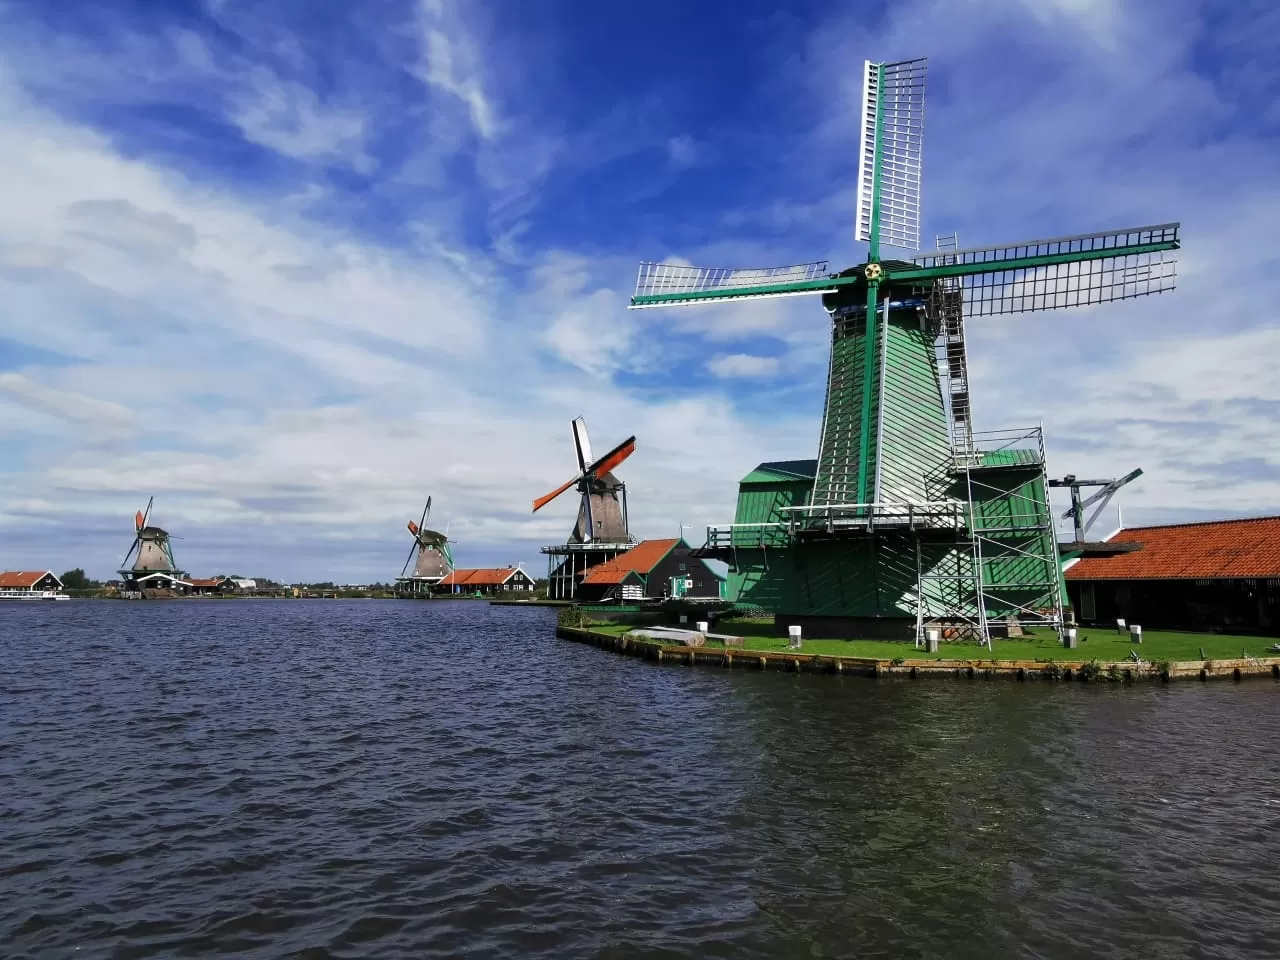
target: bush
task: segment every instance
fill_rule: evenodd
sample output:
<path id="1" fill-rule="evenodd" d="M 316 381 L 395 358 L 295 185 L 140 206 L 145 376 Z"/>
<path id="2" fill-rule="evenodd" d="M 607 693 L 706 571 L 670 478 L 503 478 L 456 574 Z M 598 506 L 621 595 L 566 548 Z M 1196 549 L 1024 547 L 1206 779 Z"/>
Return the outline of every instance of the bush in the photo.
<path id="1" fill-rule="evenodd" d="M 591 621 L 577 604 L 558 609 L 557 616 L 557 625 L 561 627 L 584 629 L 591 625 Z"/>

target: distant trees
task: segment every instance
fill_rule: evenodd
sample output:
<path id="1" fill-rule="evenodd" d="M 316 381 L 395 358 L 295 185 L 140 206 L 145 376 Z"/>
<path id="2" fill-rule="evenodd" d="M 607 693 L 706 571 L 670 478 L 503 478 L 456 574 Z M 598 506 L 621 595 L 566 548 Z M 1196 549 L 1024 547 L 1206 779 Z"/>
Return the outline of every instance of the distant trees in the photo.
<path id="1" fill-rule="evenodd" d="M 100 588 L 102 583 L 89 579 L 82 568 L 76 568 L 62 573 L 59 578 L 66 589 L 73 590 L 87 590 Z"/>

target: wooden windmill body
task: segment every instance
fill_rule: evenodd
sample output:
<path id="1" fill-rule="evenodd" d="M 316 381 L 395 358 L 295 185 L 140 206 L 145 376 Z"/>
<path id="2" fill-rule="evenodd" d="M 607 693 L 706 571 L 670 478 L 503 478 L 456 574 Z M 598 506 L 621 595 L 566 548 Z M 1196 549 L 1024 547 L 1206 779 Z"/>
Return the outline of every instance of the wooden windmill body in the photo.
<path id="1" fill-rule="evenodd" d="M 548 598 L 558 600 L 573 600 L 581 577 L 589 568 L 613 558 L 629 549 L 635 543 L 629 532 L 625 485 L 612 471 L 635 451 L 635 439 L 633 435 L 598 459 L 594 458 L 585 420 L 580 416 L 571 422 L 579 473 L 551 492 L 533 501 L 535 513 L 571 488 L 579 491 L 580 501 L 576 522 L 565 543 L 541 548 L 548 557 Z"/>

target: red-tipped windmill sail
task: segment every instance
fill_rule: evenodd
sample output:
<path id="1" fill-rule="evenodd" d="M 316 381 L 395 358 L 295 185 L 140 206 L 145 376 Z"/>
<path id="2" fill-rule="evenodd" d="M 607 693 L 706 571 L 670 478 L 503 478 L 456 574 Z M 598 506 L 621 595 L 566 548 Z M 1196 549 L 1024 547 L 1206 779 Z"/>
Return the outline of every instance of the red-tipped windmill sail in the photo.
<path id="1" fill-rule="evenodd" d="M 593 457 L 585 420 L 580 416 L 571 422 L 579 473 L 552 491 L 534 500 L 532 506 L 535 513 L 571 488 L 576 488 L 581 496 L 578 520 L 569 539 L 571 543 L 629 543 L 625 491 L 625 485 L 611 472 L 635 452 L 636 437 L 631 436 L 598 459 Z"/>
<path id="2" fill-rule="evenodd" d="M 583 470 L 580 474 L 549 493 L 533 501 L 533 513 L 555 499 L 571 487 L 584 481 L 598 478 L 611 471 L 627 459 L 635 451 L 636 437 L 632 436 Z"/>

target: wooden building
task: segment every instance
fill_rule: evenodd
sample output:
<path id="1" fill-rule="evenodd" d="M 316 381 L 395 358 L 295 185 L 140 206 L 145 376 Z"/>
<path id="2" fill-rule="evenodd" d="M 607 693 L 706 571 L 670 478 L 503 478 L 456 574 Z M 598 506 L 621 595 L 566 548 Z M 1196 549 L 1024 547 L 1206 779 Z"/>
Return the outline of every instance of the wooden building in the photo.
<path id="1" fill-rule="evenodd" d="M 588 569 L 582 577 L 576 597 L 580 602 L 627 601 L 679 597 L 719 599 L 722 595 L 724 580 L 701 559 L 691 556 L 691 548 L 682 538 L 644 540 L 623 554 Z"/>
<path id="2" fill-rule="evenodd" d="M 1280 634 L 1280 517 L 1259 518 L 1125 528 L 1106 538 L 1129 551 L 1107 556 L 1087 556 L 1065 564 L 1065 579 L 1071 606 L 1079 623 L 1111 625 L 1119 618 L 1153 628 Z"/>
<path id="3" fill-rule="evenodd" d="M 437 583 L 433 588 L 436 593 L 447 594 L 470 595 L 480 594 L 486 595 L 510 592 L 533 592 L 535 585 L 534 579 L 519 567 L 504 567 L 506 568 L 455 569 Z"/>
<path id="4" fill-rule="evenodd" d="M 7 571 L 0 573 L 0 598 L 13 599 L 27 599 L 44 595 L 61 594 L 64 586 L 59 578 L 49 570 L 43 571 Z"/>

